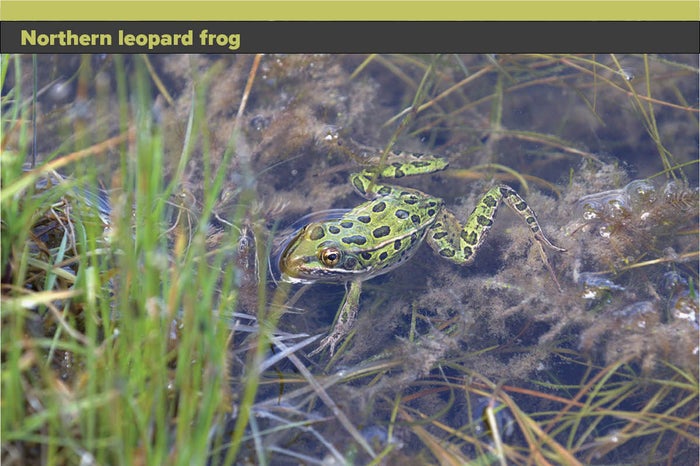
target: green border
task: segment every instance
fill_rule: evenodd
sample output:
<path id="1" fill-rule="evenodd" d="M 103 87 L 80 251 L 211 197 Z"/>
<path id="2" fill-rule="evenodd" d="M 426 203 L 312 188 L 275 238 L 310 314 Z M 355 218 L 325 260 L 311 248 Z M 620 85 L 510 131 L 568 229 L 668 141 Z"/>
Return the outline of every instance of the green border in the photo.
<path id="1" fill-rule="evenodd" d="M 138 20 L 150 21 L 165 20 L 199 21 L 218 20 L 236 21 L 249 20 L 357 20 L 361 21 L 384 20 L 540 20 L 557 21 L 576 20 L 607 21 L 630 20 L 670 21 L 681 20 L 700 21 L 700 3 L 696 0 L 665 1 L 661 0 L 571 0 L 567 1 L 541 0 L 444 0 L 440 1 L 370 0 L 310 0 L 305 1 L 287 0 L 265 0 L 247 1 L 225 0 L 190 1 L 177 0 L 117 1 L 84 0 L 80 1 L 46 0 L 1 0 L 0 5 L 0 19 L 20 21 L 45 20 L 94 20 L 103 21 Z"/>

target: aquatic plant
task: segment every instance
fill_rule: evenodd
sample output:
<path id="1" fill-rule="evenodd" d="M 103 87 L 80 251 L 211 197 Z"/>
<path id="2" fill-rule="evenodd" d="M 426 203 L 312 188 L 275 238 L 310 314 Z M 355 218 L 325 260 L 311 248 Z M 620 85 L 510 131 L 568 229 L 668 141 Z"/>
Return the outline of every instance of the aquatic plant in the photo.
<path id="1" fill-rule="evenodd" d="M 697 107 L 698 57 L 529 55 L 358 56 L 298 55 L 237 56 L 162 55 L 145 57 L 49 56 L 3 58 L 2 223 L 3 463 L 233 463 L 480 464 L 678 464 L 698 462 L 698 394 Z M 270 253 L 303 216 L 358 204 L 346 177 L 367 159 L 355 150 L 327 142 L 328 133 L 363 144 L 380 161 L 394 149 L 433 153 L 449 159 L 451 170 L 405 183 L 441 197 L 462 220 L 492 183 L 512 183 L 535 210 L 548 236 L 568 251 L 550 259 L 562 292 L 545 269 L 523 226 L 503 212 L 472 268 L 434 262 L 428 248 L 389 274 L 366 283 L 356 329 L 332 358 L 306 356 L 328 330 L 343 294 L 342 286 L 320 285 L 290 289 L 276 282 L 268 266 Z M 105 219 L 102 193 L 109 193 L 110 215 Z M 32 119 L 37 127 L 36 149 L 32 149 Z"/>

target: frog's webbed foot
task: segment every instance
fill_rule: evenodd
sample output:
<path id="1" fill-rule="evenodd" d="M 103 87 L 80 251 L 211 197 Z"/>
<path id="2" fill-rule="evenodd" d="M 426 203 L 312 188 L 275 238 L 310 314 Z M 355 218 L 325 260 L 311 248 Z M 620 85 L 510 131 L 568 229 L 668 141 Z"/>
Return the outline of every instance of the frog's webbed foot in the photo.
<path id="1" fill-rule="evenodd" d="M 534 212 L 516 191 L 506 185 L 501 185 L 491 190 L 501 194 L 503 200 L 511 209 L 514 212 L 527 223 L 537 243 L 541 258 L 545 266 L 548 270 L 559 291 L 563 291 L 557 279 L 544 248 L 545 246 L 557 252 L 564 252 L 565 249 L 554 245 L 544 234 Z"/>
<path id="2" fill-rule="evenodd" d="M 556 251 L 565 253 L 566 249 L 558 247 L 552 244 L 540 230 L 539 234 L 535 234 L 535 238 L 537 242 L 541 258 L 545 266 L 548 270 L 559 291 L 559 292 L 563 292 L 559 282 L 553 269 L 550 263 L 547 255 L 544 249 L 544 245 L 546 245 L 550 248 Z"/>
<path id="3" fill-rule="evenodd" d="M 559 252 L 565 252 L 566 249 L 556 246 L 545 236 L 534 215 L 534 211 L 530 218 L 534 219 L 534 224 L 530 221 L 528 221 L 533 232 L 533 236 L 537 243 L 541 258 L 544 264 L 557 287 L 560 293 L 563 291 L 549 260 L 545 250 L 545 246 L 550 249 Z"/>
<path id="4" fill-rule="evenodd" d="M 555 245 L 545 236 L 540 228 L 534 235 L 535 240 L 537 240 L 541 245 L 546 246 L 551 249 L 558 252 L 564 252 L 567 250 L 564 248 L 562 248 Z M 539 229 L 539 224 L 538 227 Z"/>
<path id="5" fill-rule="evenodd" d="M 314 350 L 308 354 L 308 357 L 312 357 L 318 354 L 327 347 L 329 347 L 331 358 L 334 354 L 336 344 L 347 334 L 342 333 L 336 326 L 331 334 L 322 339 L 320 345 Z"/>
<path id="6" fill-rule="evenodd" d="M 359 299 L 361 292 L 361 281 L 349 282 L 349 288 L 346 293 L 336 318 L 334 327 L 330 334 L 321 340 L 320 346 L 313 351 L 307 356 L 311 357 L 319 353 L 327 347 L 329 347 L 331 356 L 333 356 L 336 344 L 349 334 L 355 322 L 359 306 Z"/>

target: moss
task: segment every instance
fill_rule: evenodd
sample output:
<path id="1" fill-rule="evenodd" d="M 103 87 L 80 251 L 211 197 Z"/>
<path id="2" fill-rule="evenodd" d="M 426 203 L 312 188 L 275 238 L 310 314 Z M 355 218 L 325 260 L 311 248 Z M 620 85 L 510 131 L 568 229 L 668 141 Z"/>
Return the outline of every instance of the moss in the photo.
<path id="1" fill-rule="evenodd" d="M 264 55 L 255 74 L 245 108 L 237 119 L 255 56 L 151 56 L 154 73 L 167 85 L 168 97 L 155 89 L 142 104 L 163 130 L 163 202 L 170 203 L 164 242 L 170 249 L 161 265 L 193 248 L 206 253 L 208 267 L 192 264 L 199 274 L 212 273 L 212 283 L 202 283 L 222 306 L 215 318 L 230 314 L 237 324 L 230 341 L 230 393 L 234 416 L 244 404 L 254 416 L 239 446 L 247 457 L 281 463 L 290 460 L 283 447 L 319 458 L 335 454 L 328 445 L 349 445 L 339 454 L 371 456 L 361 447 L 362 429 L 338 428 L 334 416 L 341 411 L 356 426 L 388 426 L 378 448 L 394 448 L 388 459 L 487 458 L 491 443 L 469 436 L 471 418 L 460 412 L 467 398 L 499 400 L 519 422 L 507 457 L 510 463 L 535 462 L 535 453 L 563 465 L 572 456 L 589 463 L 634 462 L 643 453 L 670 464 L 696 450 L 697 408 L 698 159 L 696 110 L 686 103 L 697 101 L 698 56 L 403 56 Z M 426 247 L 396 271 L 365 283 L 355 335 L 334 361 L 302 359 L 304 350 L 288 351 L 307 334 L 326 333 L 344 293 L 341 286 L 315 285 L 266 306 L 278 289 L 267 272 L 269 248 L 282 242 L 287 228 L 304 215 L 333 208 L 350 208 L 363 201 L 346 181 L 363 157 L 323 142 L 328 133 L 377 148 L 378 155 L 387 147 L 434 153 L 449 160 L 451 171 L 400 182 L 445 199 L 448 209 L 463 221 L 486 189 L 497 182 L 513 185 L 537 214 L 548 237 L 568 251 L 548 257 L 563 291 L 558 290 L 523 224 L 504 209 L 473 265 L 465 269 L 441 260 Z M 113 57 L 91 58 L 89 69 L 100 79 L 77 78 L 81 57 L 40 57 L 39 87 L 61 85 L 38 98 L 39 163 L 71 151 L 94 135 L 114 136 L 120 132 L 123 116 L 118 110 L 126 97 L 104 91 L 120 87 Z M 258 321 L 285 309 L 271 354 L 255 352 Z M 138 160 L 130 158 L 121 166 L 106 162 L 94 171 L 105 187 L 118 186 L 121 170 Z M 136 57 L 125 60 L 127 94 L 135 93 Z M 183 329 L 173 347 L 204 330 L 206 321 Z M 54 352 L 57 374 L 72 364 L 70 352 Z M 228 436 L 238 418 L 205 427 Z M 8 132 L 2 149 L 20 146 L 20 132 Z M 112 205 L 123 215 L 131 201 L 117 195 Z M 265 367 L 256 388 L 246 377 Z M 605 440 L 622 430 L 630 443 Z M 16 78 L 29 83 L 32 77 L 25 65 Z M 32 97 L 27 84 L 21 88 L 22 102 Z M 213 192 L 216 174 L 222 175 L 222 187 Z M 13 73 L 3 89 L 17 85 Z M 157 311 L 160 300 L 152 299 L 149 309 Z M 3 273 L 20 270 L 3 263 Z"/>

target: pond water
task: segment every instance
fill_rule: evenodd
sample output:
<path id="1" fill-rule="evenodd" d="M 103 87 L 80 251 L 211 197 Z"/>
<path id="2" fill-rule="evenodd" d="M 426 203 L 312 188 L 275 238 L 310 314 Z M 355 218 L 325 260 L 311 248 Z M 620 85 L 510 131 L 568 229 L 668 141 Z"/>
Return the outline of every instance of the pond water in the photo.
<path id="1" fill-rule="evenodd" d="M 697 389 L 678 387 L 679 374 L 698 375 L 698 56 L 441 55 L 437 56 L 282 55 L 278 56 L 150 55 L 148 74 L 139 56 L 126 57 L 119 67 L 111 56 L 42 55 L 35 70 L 27 56 L 21 98 L 31 99 L 31 81 L 37 73 L 35 165 L 113 138 L 129 125 L 131 131 L 146 131 L 143 120 L 161 133 L 163 158 L 155 173 L 172 189 L 171 205 L 159 220 L 166 232 L 186 214 L 192 232 L 205 225 L 211 257 L 224 250 L 221 267 L 234 267 L 233 301 L 219 296 L 216 317 L 239 327 L 231 346 L 231 390 L 235 395 L 245 387 L 248 340 L 271 305 L 283 305 L 255 398 L 241 453 L 253 463 L 286 464 L 364 464 L 383 450 L 385 464 L 498 463 L 500 457 L 509 464 L 576 461 L 586 464 L 692 464 L 697 454 Z M 393 152 L 426 153 L 449 162 L 449 168 L 433 173 L 375 181 L 441 199 L 460 227 L 444 230 L 457 236 L 473 208 L 485 205 L 483 195 L 496 183 L 511 186 L 535 213 L 544 234 L 562 251 L 539 247 L 527 223 L 503 206 L 469 267 L 446 261 L 424 244 L 423 237 L 443 230 L 415 226 L 399 237 L 396 222 L 368 216 L 368 230 L 348 226 L 353 254 L 375 254 L 362 273 L 344 271 L 343 278 L 285 285 L 278 266 L 283 249 L 304 224 L 340 218 L 367 201 L 355 191 L 349 177 L 365 168 L 407 160 Z M 394 228 L 387 239 L 419 243 L 414 255 L 386 274 L 376 274 L 385 242 L 365 231 Z M 118 180 L 125 161 L 108 153 L 88 159 L 104 192 L 123 192 Z M 356 297 L 357 319 L 336 342 L 333 358 L 327 349 L 310 356 L 333 327 L 339 308 Z M 348 254 L 323 244 L 308 257 L 336 265 L 332 253 Z M 224 174 L 212 209 L 204 204 L 216 174 Z M 237 421 L 234 414 L 214 430 L 230 432 Z M 402 209 L 425 220 L 430 206 Z M 149 78 L 146 91 L 135 84 L 138 72 Z M 10 73 L 3 89 L 4 96 L 16 85 Z M 66 177 L 76 176 L 70 165 L 61 172 Z M 473 226 L 465 230 L 467 236 L 484 231 Z M 271 302 L 278 289 L 285 293 L 280 301 Z M 236 245 L 225 244 L 235 231 Z M 352 296 L 358 282 L 363 292 Z"/>

